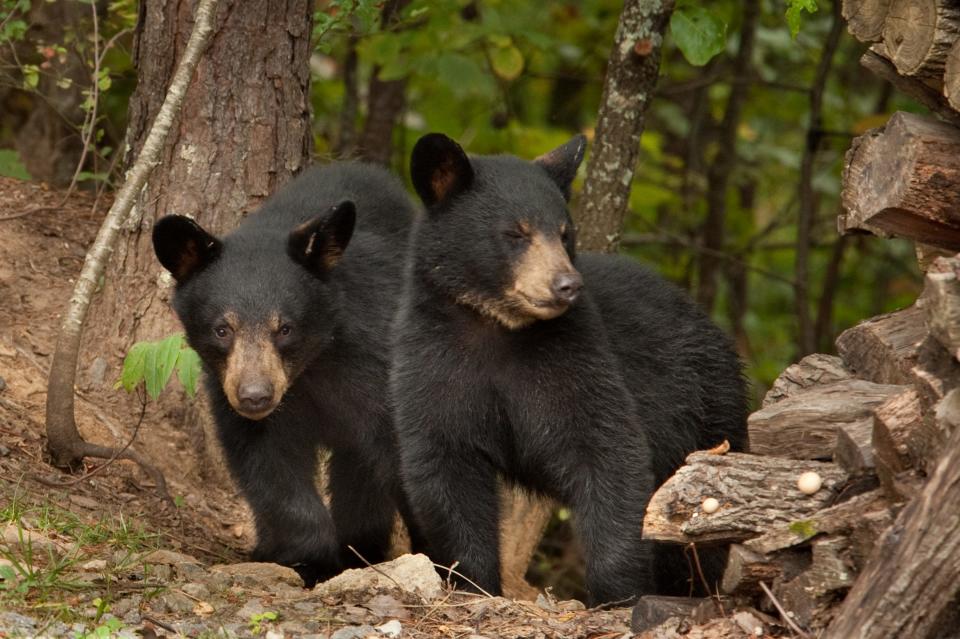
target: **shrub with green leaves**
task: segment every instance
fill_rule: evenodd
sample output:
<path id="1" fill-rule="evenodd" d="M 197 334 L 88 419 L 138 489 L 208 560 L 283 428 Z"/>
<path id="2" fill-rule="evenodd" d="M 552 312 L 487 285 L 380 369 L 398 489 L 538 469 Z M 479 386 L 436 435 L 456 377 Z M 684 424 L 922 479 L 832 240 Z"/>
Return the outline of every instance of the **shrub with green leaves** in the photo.
<path id="1" fill-rule="evenodd" d="M 167 385 L 175 371 L 182 386 L 190 397 L 195 397 L 200 370 L 200 359 L 196 352 L 188 346 L 183 333 L 176 333 L 158 341 L 145 341 L 134 344 L 125 357 L 120 378 L 116 384 L 116 388 L 122 387 L 131 393 L 142 381 L 149 397 L 155 400 Z"/>

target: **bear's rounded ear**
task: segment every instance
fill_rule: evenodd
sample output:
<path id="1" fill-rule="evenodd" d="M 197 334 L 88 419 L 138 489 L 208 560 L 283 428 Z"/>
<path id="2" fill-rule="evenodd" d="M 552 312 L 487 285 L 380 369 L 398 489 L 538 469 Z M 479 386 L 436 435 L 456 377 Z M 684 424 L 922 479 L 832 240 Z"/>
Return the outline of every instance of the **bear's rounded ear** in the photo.
<path id="1" fill-rule="evenodd" d="M 420 138 L 413 149 L 411 159 L 411 179 L 418 194 L 426 206 L 431 206 L 463 191 L 471 185 L 474 175 L 472 165 L 460 145 L 449 137 L 439 133 L 430 133 Z"/>
<path id="2" fill-rule="evenodd" d="M 339 262 L 352 236 L 356 220 L 355 204 L 351 201 L 345 201 L 332 207 L 327 211 L 300 225 L 291 232 L 288 238 L 287 252 L 290 257 L 316 275 L 324 275 Z"/>
<path id="3" fill-rule="evenodd" d="M 586 138 L 582 135 L 577 135 L 566 143 L 547 153 L 536 158 L 533 162 L 545 170 L 549 176 L 557 185 L 567 201 L 571 196 L 571 185 L 578 169 L 583 159 L 586 147 Z"/>
<path id="4" fill-rule="evenodd" d="M 152 239 L 155 253 L 159 261 L 173 276 L 177 282 L 182 282 L 201 270 L 218 257 L 222 248 L 222 242 L 207 232 L 195 220 L 179 215 L 170 215 L 159 220 L 153 228 Z"/>

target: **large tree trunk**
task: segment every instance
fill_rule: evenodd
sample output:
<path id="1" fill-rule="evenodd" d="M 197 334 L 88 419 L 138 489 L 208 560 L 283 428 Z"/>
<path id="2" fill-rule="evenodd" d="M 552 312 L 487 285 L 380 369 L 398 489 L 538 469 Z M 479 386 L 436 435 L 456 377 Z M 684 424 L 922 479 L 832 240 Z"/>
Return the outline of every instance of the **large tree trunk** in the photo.
<path id="1" fill-rule="evenodd" d="M 309 117 L 309 63 L 313 0 L 293 0 L 284 4 L 232 1 L 221 2 L 216 16 L 216 36 L 199 66 L 184 102 L 178 126 L 170 134 L 161 156 L 161 162 L 137 199 L 135 211 L 122 231 L 85 338 L 87 352 L 106 359 L 108 380 L 116 379 L 123 355 L 134 342 L 163 336 L 181 329 L 169 306 L 173 283 L 154 257 L 150 233 L 156 219 L 169 213 L 188 214 L 214 233 L 230 231 L 250 212 L 307 164 L 312 144 Z M 182 54 L 194 6 L 193 0 L 165 3 L 141 2 L 133 57 L 138 70 L 138 86 L 130 101 L 127 165 L 139 154 L 148 126 L 158 110 L 175 65 Z M 220 457 L 210 432 L 205 402 L 192 402 L 183 416 L 178 402 L 174 420 L 184 420 L 200 448 L 206 450 L 212 462 Z M 222 481 L 226 477 L 221 464 L 207 463 L 201 467 L 208 478 Z M 90 370 L 104 369 L 102 360 Z"/>
<path id="2" fill-rule="evenodd" d="M 608 65 L 594 142 L 587 168 L 587 177 L 577 218 L 578 248 L 582 250 L 614 252 L 618 247 L 629 200 L 630 189 L 639 152 L 639 142 L 645 121 L 644 115 L 658 78 L 664 32 L 674 4 L 672 0 L 625 0 Z"/>
<path id="3" fill-rule="evenodd" d="M 113 365 L 134 341 L 161 336 L 178 327 L 167 303 L 172 283 L 156 260 L 150 239 L 155 219 L 170 213 L 191 215 L 206 228 L 217 233 L 228 231 L 267 197 L 306 165 L 311 144 L 308 93 L 312 0 L 291 0 L 280 10 L 271 3 L 230 1 L 220 5 L 215 29 L 218 34 L 201 62 L 186 97 L 178 128 L 171 132 L 164 149 L 161 163 L 138 198 L 135 215 L 123 232 L 108 272 L 89 336 L 97 344 L 107 344 Z M 148 126 L 156 114 L 188 33 L 194 2 L 186 1 L 166 3 L 141 3 L 134 53 L 139 83 L 130 103 L 127 164 L 139 153 Z"/>

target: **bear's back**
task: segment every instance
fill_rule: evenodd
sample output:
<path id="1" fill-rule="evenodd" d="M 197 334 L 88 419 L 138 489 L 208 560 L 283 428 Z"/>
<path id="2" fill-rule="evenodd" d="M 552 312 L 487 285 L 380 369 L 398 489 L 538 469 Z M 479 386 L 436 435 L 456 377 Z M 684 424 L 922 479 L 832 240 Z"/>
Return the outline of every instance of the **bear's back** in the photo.
<path id="1" fill-rule="evenodd" d="M 658 481 L 663 481 L 691 450 L 713 447 L 727 438 L 735 451 L 746 448 L 746 390 L 741 365 L 729 337 L 710 320 L 685 291 L 633 260 L 619 256 L 585 254 L 577 257 L 577 266 L 585 278 L 585 289 L 600 311 L 609 342 L 623 367 L 624 378 L 642 413 L 651 410 L 671 414 L 679 427 L 672 433 L 660 433 L 660 440 L 667 448 L 658 451 L 656 472 Z"/>
<path id="2" fill-rule="evenodd" d="M 313 218 L 330 207 L 346 200 L 354 201 L 357 211 L 356 231 L 404 240 L 416 215 L 416 210 L 400 180 L 385 169 L 376 165 L 354 162 L 340 162 L 327 165 L 310 167 L 266 201 L 240 228 L 258 233 L 264 229 L 280 229 L 287 231 Z"/>

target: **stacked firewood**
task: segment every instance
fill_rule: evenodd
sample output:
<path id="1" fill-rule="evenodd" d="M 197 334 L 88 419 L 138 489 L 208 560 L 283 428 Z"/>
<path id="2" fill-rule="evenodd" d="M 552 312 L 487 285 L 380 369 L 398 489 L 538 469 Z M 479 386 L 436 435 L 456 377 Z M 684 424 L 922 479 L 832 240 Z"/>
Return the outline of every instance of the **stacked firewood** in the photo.
<path id="1" fill-rule="evenodd" d="M 789 628 L 789 634 L 842 639 L 857 637 L 960 637 L 960 427 L 960 182 L 960 106 L 960 2 L 953 0 L 843 0 L 850 33 L 872 46 L 860 62 L 931 108 L 939 119 L 898 112 L 882 127 L 855 139 L 845 161 L 839 231 L 913 239 L 924 278 L 924 292 L 912 307 L 865 321 L 841 334 L 836 343 L 837 355 L 811 354 L 783 372 L 749 420 L 750 454 L 703 451 L 688 456 L 687 463 L 650 499 L 645 522 L 644 538 L 687 545 L 731 544 L 728 562 L 711 611 L 750 610 L 761 635 L 770 632 L 761 619 Z M 677 628 L 656 625 L 679 610 L 696 610 L 703 617 L 703 603 L 646 597 L 635 611 L 635 629 L 651 637 L 677 636 Z M 698 636 L 734 636 L 703 631 Z"/>

